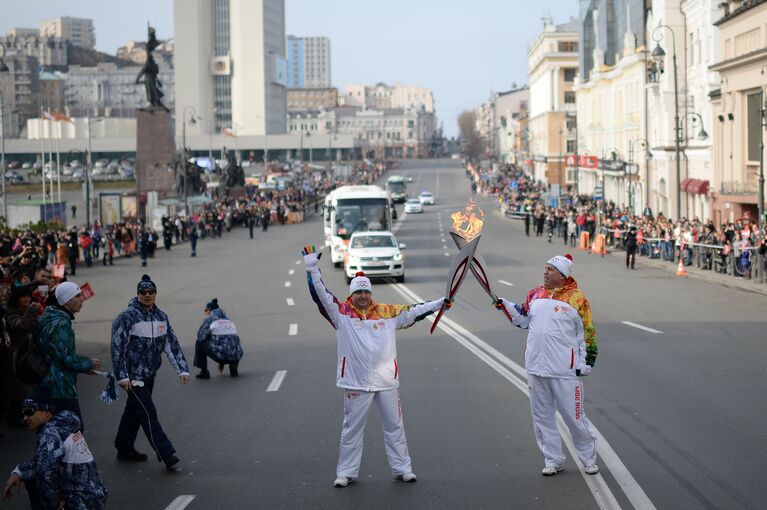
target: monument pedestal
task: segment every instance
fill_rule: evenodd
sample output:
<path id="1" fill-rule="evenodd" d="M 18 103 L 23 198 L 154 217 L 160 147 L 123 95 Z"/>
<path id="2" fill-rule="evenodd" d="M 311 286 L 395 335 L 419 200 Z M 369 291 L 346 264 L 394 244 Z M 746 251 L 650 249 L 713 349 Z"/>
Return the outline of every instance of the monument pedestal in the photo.
<path id="1" fill-rule="evenodd" d="M 176 179 L 174 167 L 175 147 L 171 114 L 162 108 L 156 107 L 137 110 L 136 175 L 139 193 L 151 191 L 156 191 L 160 197 L 166 197 L 173 187 Z"/>

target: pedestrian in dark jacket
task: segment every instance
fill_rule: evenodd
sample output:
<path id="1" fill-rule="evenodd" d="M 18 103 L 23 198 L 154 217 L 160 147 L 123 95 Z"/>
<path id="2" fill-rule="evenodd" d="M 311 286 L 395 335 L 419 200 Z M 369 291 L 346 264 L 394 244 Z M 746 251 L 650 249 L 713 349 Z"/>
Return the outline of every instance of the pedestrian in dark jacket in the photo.
<path id="1" fill-rule="evenodd" d="M 155 377 L 161 364 L 161 357 L 164 352 L 178 374 L 181 385 L 189 382 L 189 369 L 178 341 L 165 313 L 155 305 L 157 287 L 148 275 L 143 275 L 137 287 L 137 297 L 132 299 L 128 307 L 113 321 L 111 347 L 113 368 L 118 384 L 127 392 L 128 396 L 115 441 L 118 459 L 128 461 L 146 461 L 148 456 L 135 450 L 135 442 L 139 427 L 143 429 L 159 460 L 164 462 L 168 470 L 174 470 L 179 460 L 175 455 L 176 451 L 159 422 L 157 412 L 152 399 Z"/>
<path id="2" fill-rule="evenodd" d="M 205 318 L 198 331 L 195 351 L 194 366 L 202 369 L 196 377 L 200 379 L 210 379 L 210 374 L 207 368 L 207 357 L 218 363 L 219 372 L 222 372 L 225 365 L 229 365 L 230 377 L 238 377 L 238 364 L 243 355 L 243 351 L 235 325 L 218 305 L 218 300 L 214 299 L 206 305 L 204 312 Z"/>
<path id="3" fill-rule="evenodd" d="M 78 394 L 76 386 L 78 373 L 90 373 L 101 368 L 101 361 L 96 358 L 91 358 L 77 354 L 75 344 L 75 335 L 72 325 L 74 315 L 82 309 L 83 300 L 80 288 L 72 282 L 64 282 L 55 287 L 55 302 L 47 307 L 40 320 L 40 344 L 51 363 L 48 373 L 40 385 L 49 388 L 56 409 L 60 411 L 67 410 L 73 412 L 83 421 L 78 399 Z"/>
<path id="4" fill-rule="evenodd" d="M 100 510 L 105 508 L 108 491 L 100 476 L 95 462 L 82 433 L 80 420 L 76 414 L 66 410 L 55 414 L 55 407 L 49 396 L 44 393 L 38 392 L 31 395 L 24 401 L 23 406 L 25 424 L 29 429 L 38 432 L 34 458 L 16 466 L 4 487 L 4 495 L 6 499 L 12 497 L 14 488 L 19 492 L 22 482 L 29 493 L 30 507 L 34 510 L 40 509 L 51 510 L 62 508 L 84 510 Z"/>
<path id="5" fill-rule="evenodd" d="M 198 233 L 196 225 L 191 220 L 188 229 L 188 237 L 190 241 L 191 251 L 191 257 L 196 257 L 196 249 L 198 237 Z"/>
<path id="6" fill-rule="evenodd" d="M 8 386 L 7 391 L 8 399 L 7 420 L 8 426 L 16 428 L 23 426 L 22 405 L 25 395 L 31 391 L 33 382 L 39 382 L 39 377 L 45 374 L 28 374 L 29 366 L 19 366 L 20 361 L 24 359 L 29 355 L 28 351 L 33 341 L 38 338 L 40 329 L 39 317 L 42 312 L 42 306 L 33 300 L 34 285 L 14 285 L 12 289 L 5 318 L 6 330 L 10 339 L 10 350 L 14 361 L 13 368 L 8 367 Z M 34 381 L 29 377 L 34 375 Z"/>
<path id="7" fill-rule="evenodd" d="M 637 246 L 637 230 L 635 226 L 632 226 L 627 234 L 625 243 L 626 247 L 626 268 L 631 270 L 635 269 L 635 265 Z"/>
<path id="8" fill-rule="evenodd" d="M 255 218 L 255 213 L 252 211 L 248 213 L 248 224 L 250 240 L 254 238 L 254 229 L 256 221 Z"/>
<path id="9" fill-rule="evenodd" d="M 69 232 L 66 245 L 66 254 L 68 259 L 70 263 L 70 275 L 72 276 L 76 275 L 76 269 L 77 261 L 79 254 L 79 250 L 77 233 L 74 230 Z"/>

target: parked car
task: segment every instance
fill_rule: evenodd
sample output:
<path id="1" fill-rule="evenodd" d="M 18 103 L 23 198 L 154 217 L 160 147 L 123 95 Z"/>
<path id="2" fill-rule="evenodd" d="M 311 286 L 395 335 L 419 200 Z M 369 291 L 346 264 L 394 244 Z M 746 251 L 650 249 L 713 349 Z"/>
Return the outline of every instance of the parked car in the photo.
<path id="1" fill-rule="evenodd" d="M 5 172 L 5 179 L 7 183 L 11 183 L 13 184 L 18 183 L 22 183 L 24 179 L 23 178 L 18 172 L 11 170 L 9 170 Z"/>
<path id="2" fill-rule="evenodd" d="M 73 168 L 77 168 L 82 166 L 82 163 L 78 160 L 74 160 L 70 161 L 70 166 Z"/>
<path id="3" fill-rule="evenodd" d="M 82 180 L 85 178 L 85 174 L 83 170 L 83 169 L 78 168 L 73 171 L 71 175 L 71 178 L 75 180 Z"/>
<path id="4" fill-rule="evenodd" d="M 423 213 L 423 207 L 421 203 L 419 198 L 411 198 L 406 201 L 404 208 L 405 213 Z"/>
<path id="5" fill-rule="evenodd" d="M 15 160 L 7 163 L 7 168 L 10 169 L 17 169 L 21 168 L 21 164 L 19 161 L 15 161 Z"/>
<path id="6" fill-rule="evenodd" d="M 404 256 L 401 252 L 406 246 L 402 244 L 398 244 L 393 234 L 387 231 L 367 231 L 363 232 L 353 232 L 344 259 L 344 266 L 347 283 L 351 282 L 351 280 L 358 271 L 364 271 L 369 278 L 388 277 L 393 277 L 399 282 L 404 282 L 405 272 Z"/>
<path id="7" fill-rule="evenodd" d="M 22 169 L 29 170 L 33 168 L 33 164 L 29 162 L 24 162 L 21 167 Z"/>
<path id="8" fill-rule="evenodd" d="M 135 172 L 133 168 L 131 167 L 122 167 L 118 172 L 121 177 L 128 179 L 134 178 L 135 176 Z"/>
<path id="9" fill-rule="evenodd" d="M 434 198 L 432 193 L 427 191 L 422 191 L 419 196 L 419 200 L 422 205 L 434 205 Z"/>

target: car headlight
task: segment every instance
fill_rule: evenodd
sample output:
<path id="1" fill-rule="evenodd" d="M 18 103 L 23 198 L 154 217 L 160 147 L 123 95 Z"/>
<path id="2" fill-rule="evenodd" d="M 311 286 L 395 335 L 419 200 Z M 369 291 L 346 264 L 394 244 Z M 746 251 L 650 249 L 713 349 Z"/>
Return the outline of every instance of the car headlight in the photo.
<path id="1" fill-rule="evenodd" d="M 398 261 L 399 261 L 403 259 L 403 257 L 402 253 L 397 253 L 393 256 L 393 260 Z"/>

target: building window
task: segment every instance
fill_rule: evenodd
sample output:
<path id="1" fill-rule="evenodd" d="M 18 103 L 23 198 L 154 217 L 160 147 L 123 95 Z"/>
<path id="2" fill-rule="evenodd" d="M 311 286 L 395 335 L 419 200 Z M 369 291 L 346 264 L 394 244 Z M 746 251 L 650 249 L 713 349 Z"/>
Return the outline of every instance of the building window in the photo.
<path id="1" fill-rule="evenodd" d="M 574 68 L 565 68 L 564 71 L 564 81 L 567 82 L 573 82 L 576 74 L 576 69 Z"/>
<path id="2" fill-rule="evenodd" d="M 749 162 L 758 162 L 760 158 L 761 140 L 762 135 L 761 118 L 761 107 L 760 100 L 763 94 L 759 93 L 747 95 L 747 115 L 748 143 L 747 158 Z"/>
<path id="3" fill-rule="evenodd" d="M 575 140 L 567 140 L 566 143 L 566 152 L 569 153 L 575 153 L 576 151 L 576 145 Z"/>
<path id="4" fill-rule="evenodd" d="M 558 46 L 559 52 L 578 52 L 578 43 L 573 41 L 559 41 Z"/>
<path id="5" fill-rule="evenodd" d="M 577 121 L 575 117 L 568 116 L 566 120 L 566 126 L 567 130 L 572 130 L 576 129 L 577 123 Z"/>
<path id="6" fill-rule="evenodd" d="M 576 93 L 573 91 L 565 91 L 564 96 L 564 102 L 567 104 L 575 104 L 576 100 Z"/>

